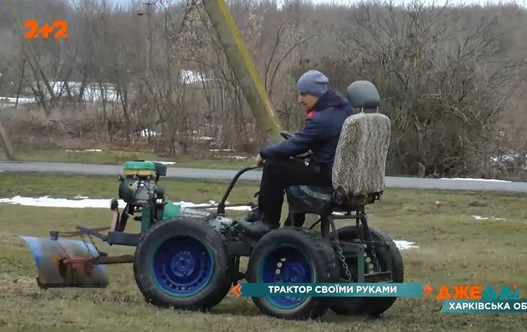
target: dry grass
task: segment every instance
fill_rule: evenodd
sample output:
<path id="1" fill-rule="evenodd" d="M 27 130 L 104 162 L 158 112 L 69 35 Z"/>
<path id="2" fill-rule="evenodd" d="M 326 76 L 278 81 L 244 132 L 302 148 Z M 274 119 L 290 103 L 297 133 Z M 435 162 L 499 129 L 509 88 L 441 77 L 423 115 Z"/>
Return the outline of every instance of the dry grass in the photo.
<path id="1" fill-rule="evenodd" d="M 388 311 L 383 319 L 376 320 L 328 315 L 318 322 L 295 322 L 278 320 L 260 315 L 248 298 L 235 298 L 231 294 L 209 314 L 192 313 L 158 309 L 145 304 L 134 282 L 131 266 L 110 266 L 112 284 L 106 290 L 38 290 L 34 280 L 36 270 L 27 246 L 15 234 L 46 236 L 49 229 L 72 229 L 75 225 L 94 226 L 107 225 L 110 211 L 98 209 L 65 209 L 16 206 L 1 204 L 0 259 L 0 331 L 151 331 L 282 331 L 351 331 L 366 330 L 374 332 L 389 331 L 525 331 L 527 316 L 506 314 L 443 314 L 439 312 L 441 303 L 431 298 L 417 298 L 401 299 Z M 396 239 L 414 241 L 420 248 L 403 251 L 407 282 L 425 282 L 435 286 L 446 284 L 518 285 L 521 298 L 527 293 L 526 241 L 527 221 L 526 197 L 486 193 L 437 192 L 389 189 L 381 202 L 369 208 L 371 224 L 382 229 Z M 10 197 L 16 194 L 38 196 L 45 194 L 58 197 L 72 197 L 82 194 L 92 197 L 109 197 L 117 192 L 114 178 L 46 177 L 35 175 L 8 176 L 2 175 L 0 179 L 0 197 Z M 165 187 L 174 199 L 202 202 L 210 199 L 218 201 L 226 185 L 222 183 L 164 180 Z M 240 184 L 233 193 L 232 201 L 249 201 L 257 188 L 252 184 Z M 109 247 L 97 244 L 112 253 L 133 252 L 130 248 Z M 471 215 L 502 217 L 507 220 L 474 220 Z"/>
<path id="2" fill-rule="evenodd" d="M 185 140 L 189 144 L 187 152 L 177 148 L 176 156 L 170 156 L 165 142 L 149 142 L 146 138 L 137 136 L 127 139 L 115 137 L 111 140 L 105 127 L 106 123 L 98 118 L 95 105 L 84 109 L 79 109 L 68 107 L 62 111 L 58 111 L 47 117 L 41 109 L 22 106 L 18 109 L 2 109 L 0 117 L 9 135 L 11 143 L 15 150 L 15 158 L 20 161 L 51 162 L 63 162 L 97 164 L 119 164 L 132 159 L 145 159 L 176 162 L 173 166 L 180 167 L 210 168 L 221 169 L 238 169 L 254 163 L 256 154 L 237 151 L 224 151 L 216 146 L 217 140 Z M 0 147 L 0 160 L 8 160 L 4 151 Z M 99 149 L 103 151 L 85 151 Z M 247 157 L 242 160 L 238 157 Z"/>
<path id="3" fill-rule="evenodd" d="M 167 167 L 181 167 L 213 169 L 240 169 L 245 167 L 254 165 L 255 159 L 253 155 L 234 153 L 230 155 L 215 153 L 209 153 L 207 157 L 201 158 L 197 158 L 188 154 L 175 157 L 164 157 L 149 151 L 127 151 L 120 148 L 107 145 L 109 150 L 97 151 L 82 151 L 93 148 L 77 148 L 69 146 L 62 150 L 58 149 L 42 150 L 16 151 L 16 158 L 18 161 L 31 162 L 61 162 L 72 163 L 95 164 L 107 164 L 112 165 L 121 164 L 129 160 L 149 160 L 175 162 L 175 164 L 168 164 Z M 0 151 L 0 161 L 7 161 L 8 159 L 3 151 Z M 77 149 L 81 152 L 73 151 L 66 151 L 66 149 Z M 236 158 L 240 156 L 246 159 Z M 101 146 L 101 144 L 96 144 L 95 146 Z"/>

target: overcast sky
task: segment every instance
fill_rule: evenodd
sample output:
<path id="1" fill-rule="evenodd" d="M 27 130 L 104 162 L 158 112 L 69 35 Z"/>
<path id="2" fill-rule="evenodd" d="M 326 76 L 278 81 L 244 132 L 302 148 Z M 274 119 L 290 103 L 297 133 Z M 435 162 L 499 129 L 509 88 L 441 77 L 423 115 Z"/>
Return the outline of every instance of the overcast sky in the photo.
<path id="1" fill-rule="evenodd" d="M 449 0 L 449 3 L 463 3 L 468 5 L 475 4 L 482 4 L 490 3 L 495 4 L 513 2 L 517 3 L 524 6 L 527 4 L 527 0 L 510 0 L 505 1 L 501 0 L 486 0 L 482 1 L 478 0 Z M 341 3 L 349 3 L 353 1 L 349 0 L 312 0 L 313 2 L 318 3 L 332 2 Z M 423 0 L 431 4 L 436 4 L 436 6 L 440 6 L 445 4 L 447 0 Z M 115 3 L 126 5 L 132 2 L 132 0 L 109 0 Z M 395 2 L 404 3 L 410 2 L 407 0 L 395 0 Z M 146 0 L 140 2 L 146 2 L 150 1 L 154 2 L 156 0 Z"/>

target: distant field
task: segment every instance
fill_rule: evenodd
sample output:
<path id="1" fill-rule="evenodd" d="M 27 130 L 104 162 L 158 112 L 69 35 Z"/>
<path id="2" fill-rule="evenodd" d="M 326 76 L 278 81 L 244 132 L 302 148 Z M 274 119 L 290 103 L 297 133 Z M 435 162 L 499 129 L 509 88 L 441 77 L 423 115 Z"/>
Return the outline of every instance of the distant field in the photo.
<path id="1" fill-rule="evenodd" d="M 0 202 L 0 295 L 0 331 L 256 331 L 300 331 L 304 332 L 343 331 L 395 332 L 400 331 L 525 331 L 527 316 L 522 314 L 443 314 L 439 312 L 441 303 L 429 297 L 401 299 L 390 309 L 382 319 L 370 320 L 360 317 L 339 317 L 330 313 L 319 321 L 298 322 L 284 321 L 262 316 L 248 298 L 236 298 L 231 294 L 209 314 L 193 313 L 159 309 L 145 304 L 134 282 L 131 265 L 111 266 L 111 285 L 105 290 L 38 290 L 35 281 L 36 271 L 33 260 L 25 243 L 14 235 L 47 236 L 50 229 L 72 230 L 75 225 L 94 227 L 107 226 L 110 215 L 108 209 L 89 208 L 85 209 L 40 207 L 4 204 Z M 527 267 L 524 263 L 527 259 L 527 210 L 525 206 L 526 196 L 484 193 L 424 191 L 388 189 L 382 200 L 368 208 L 370 223 L 390 234 L 394 239 L 412 241 L 420 248 L 403 250 L 407 282 L 423 282 L 436 286 L 444 284 L 518 285 L 521 298 L 527 294 Z M 34 197 L 45 196 L 71 198 L 79 195 L 94 198 L 109 198 L 117 194 L 117 180 L 113 177 L 86 177 L 34 175 L 0 175 L 0 198 L 9 198 L 17 195 Z M 219 201 L 226 187 L 226 182 L 202 182 L 168 179 L 163 179 L 162 184 L 171 199 L 202 203 L 210 200 Z M 249 202 L 257 188 L 255 184 L 242 182 L 235 188 L 229 202 Z M 132 253 L 133 249 L 106 246 L 97 242 L 99 248 L 113 254 Z M 138 225 L 132 222 L 131 226 L 137 230 Z M 347 224 L 343 221 L 338 226 Z"/>
<path id="2" fill-rule="evenodd" d="M 234 152 L 229 154 L 223 153 L 215 153 L 206 158 L 199 158 L 188 155 L 174 158 L 161 157 L 155 154 L 148 152 L 134 152 L 114 150 L 93 151 L 73 150 L 37 150 L 39 151 L 21 152 L 16 153 L 18 161 L 83 163 L 88 164 L 121 164 L 128 160 L 143 159 L 167 162 L 167 167 L 211 168 L 209 169 L 239 169 L 254 164 L 255 156 L 244 154 L 239 154 Z M 8 160 L 3 151 L 0 151 L 0 161 Z"/>

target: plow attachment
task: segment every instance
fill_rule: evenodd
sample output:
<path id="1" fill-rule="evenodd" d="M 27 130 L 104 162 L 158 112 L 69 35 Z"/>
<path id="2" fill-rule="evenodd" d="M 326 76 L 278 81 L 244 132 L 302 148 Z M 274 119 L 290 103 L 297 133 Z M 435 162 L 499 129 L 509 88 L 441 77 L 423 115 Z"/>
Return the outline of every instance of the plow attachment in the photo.
<path id="1" fill-rule="evenodd" d="M 33 256 L 38 270 L 38 274 L 37 283 L 40 288 L 66 288 L 70 287 L 93 288 L 105 288 L 108 284 L 108 274 L 105 266 L 100 264 L 108 264 L 113 262 L 104 262 L 111 257 L 106 257 L 97 250 L 94 245 L 80 240 L 41 238 L 25 236 L 20 236 L 28 245 Z"/>

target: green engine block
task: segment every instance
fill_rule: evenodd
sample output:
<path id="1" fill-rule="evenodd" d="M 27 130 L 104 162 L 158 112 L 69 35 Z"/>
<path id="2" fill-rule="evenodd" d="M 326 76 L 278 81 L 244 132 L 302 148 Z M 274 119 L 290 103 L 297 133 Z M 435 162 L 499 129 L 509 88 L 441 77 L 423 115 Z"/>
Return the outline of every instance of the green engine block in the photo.
<path id="1" fill-rule="evenodd" d="M 166 176 L 166 166 L 160 163 L 156 163 L 151 161 L 139 160 L 134 160 L 132 161 L 128 161 L 123 164 L 123 169 L 124 177 L 120 175 L 119 198 L 129 204 L 136 206 L 146 206 L 151 204 L 153 199 L 163 198 L 163 190 L 156 186 L 160 176 Z"/>

